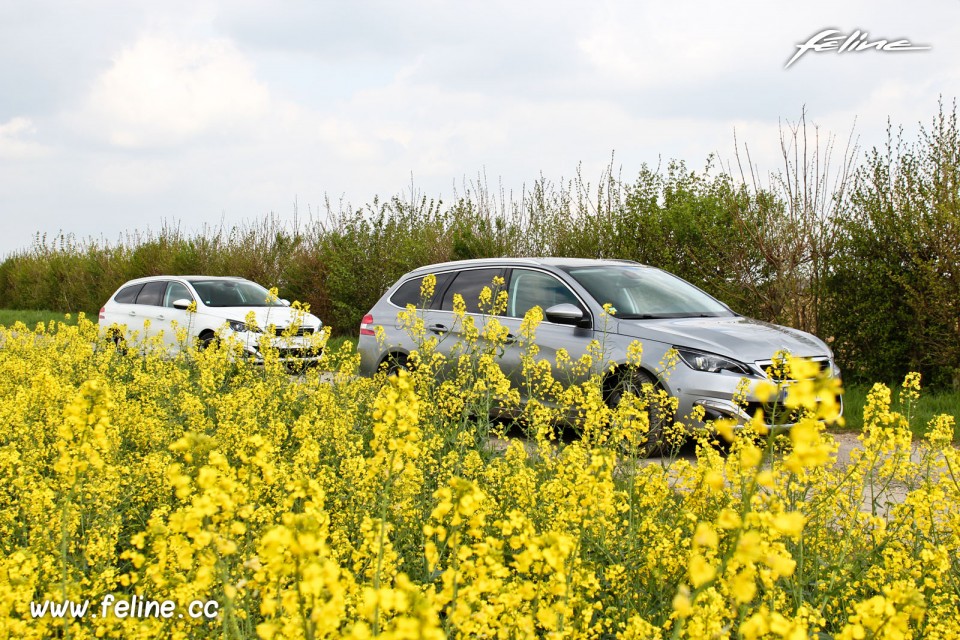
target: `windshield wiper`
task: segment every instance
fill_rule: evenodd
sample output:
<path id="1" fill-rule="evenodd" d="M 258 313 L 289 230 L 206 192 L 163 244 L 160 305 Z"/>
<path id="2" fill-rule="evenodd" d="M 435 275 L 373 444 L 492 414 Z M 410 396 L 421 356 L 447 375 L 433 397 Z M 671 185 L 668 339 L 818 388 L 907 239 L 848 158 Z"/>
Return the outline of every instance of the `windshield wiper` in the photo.
<path id="1" fill-rule="evenodd" d="M 635 319 L 664 319 L 672 316 L 665 315 L 651 314 L 616 314 L 615 318 L 628 320 Z"/>
<path id="2" fill-rule="evenodd" d="M 629 320 L 632 319 L 671 319 L 694 318 L 707 318 L 722 317 L 721 314 L 708 312 L 673 312 L 675 313 L 652 314 L 616 314 L 616 318 Z"/>

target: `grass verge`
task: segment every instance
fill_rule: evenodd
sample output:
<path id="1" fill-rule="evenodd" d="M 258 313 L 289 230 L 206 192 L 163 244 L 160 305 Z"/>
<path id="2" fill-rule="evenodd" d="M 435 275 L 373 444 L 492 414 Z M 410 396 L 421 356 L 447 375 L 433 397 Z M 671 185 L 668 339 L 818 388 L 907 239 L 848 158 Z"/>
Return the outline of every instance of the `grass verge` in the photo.
<path id="1" fill-rule="evenodd" d="M 49 324 L 52 321 L 57 321 L 72 325 L 77 325 L 77 314 L 65 314 L 58 312 L 42 310 L 22 310 L 0 309 L 0 326 L 8 327 L 20 321 L 32 329 L 39 323 Z"/>
<path id="2" fill-rule="evenodd" d="M 919 399 L 909 408 L 900 401 L 899 392 L 900 386 L 891 384 L 892 400 L 892 408 L 909 416 L 912 431 L 915 437 L 925 437 L 929 429 L 929 423 L 936 415 L 943 414 L 960 416 L 960 392 L 954 390 L 922 391 Z M 864 384 L 845 385 L 844 404 L 845 431 L 861 431 L 863 427 L 863 412 L 871 386 Z M 955 428 L 954 435 L 954 442 L 960 441 L 960 435 Z"/>

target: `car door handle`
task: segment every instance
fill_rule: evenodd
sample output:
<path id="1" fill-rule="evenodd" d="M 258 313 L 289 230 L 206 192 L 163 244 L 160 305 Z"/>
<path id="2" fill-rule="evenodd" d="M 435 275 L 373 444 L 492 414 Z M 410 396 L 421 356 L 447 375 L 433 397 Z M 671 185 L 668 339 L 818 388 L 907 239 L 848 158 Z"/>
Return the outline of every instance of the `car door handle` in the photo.
<path id="1" fill-rule="evenodd" d="M 427 327 L 428 330 L 438 335 L 447 333 L 449 330 L 445 325 L 439 324 L 434 324 Z"/>
<path id="2" fill-rule="evenodd" d="M 162 315 L 157 316 L 157 319 L 160 320 L 164 320 L 165 318 L 165 316 L 161 314 Z"/>
<path id="3" fill-rule="evenodd" d="M 131 316 L 136 316 L 136 312 L 134 311 L 130 311 L 129 314 Z"/>

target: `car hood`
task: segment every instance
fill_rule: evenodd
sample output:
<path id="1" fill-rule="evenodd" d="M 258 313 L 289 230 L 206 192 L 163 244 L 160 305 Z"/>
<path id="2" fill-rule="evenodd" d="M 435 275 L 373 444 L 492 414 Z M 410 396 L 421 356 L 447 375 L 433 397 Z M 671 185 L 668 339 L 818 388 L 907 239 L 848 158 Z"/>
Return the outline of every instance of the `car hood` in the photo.
<path id="1" fill-rule="evenodd" d="M 827 345 L 811 334 L 794 329 L 743 317 L 727 317 L 659 319 L 637 320 L 619 320 L 618 330 L 620 334 L 646 340 L 653 340 L 673 346 L 701 350 L 733 358 L 742 362 L 755 362 L 759 360 L 769 360 L 778 350 L 785 350 L 796 356 L 810 357 L 831 355 Z"/>
<path id="2" fill-rule="evenodd" d="M 225 320 L 245 321 L 247 313 L 252 310 L 255 314 L 257 325 L 261 327 L 266 327 L 271 324 L 282 330 L 290 325 L 297 315 L 300 319 L 300 325 L 306 327 L 317 327 L 322 326 L 322 322 L 312 314 L 303 314 L 289 307 L 257 307 L 253 308 L 247 307 L 204 307 L 201 312 L 206 315 Z"/>

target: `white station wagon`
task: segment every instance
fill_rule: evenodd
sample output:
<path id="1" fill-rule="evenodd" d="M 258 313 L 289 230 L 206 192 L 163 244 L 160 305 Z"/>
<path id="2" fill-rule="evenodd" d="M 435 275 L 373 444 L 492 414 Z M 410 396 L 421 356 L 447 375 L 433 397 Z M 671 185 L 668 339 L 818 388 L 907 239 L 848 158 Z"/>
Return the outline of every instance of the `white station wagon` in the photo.
<path id="1" fill-rule="evenodd" d="M 279 350 L 280 360 L 289 363 L 308 363 L 318 360 L 319 352 L 316 346 L 322 324 L 316 316 L 290 307 L 286 300 L 279 299 L 259 284 L 242 278 L 203 276 L 154 276 L 129 281 L 119 288 L 99 311 L 99 323 L 103 334 L 130 341 L 136 338 L 145 339 L 160 335 L 163 343 L 171 353 L 194 344 L 202 348 L 218 340 L 231 338 L 238 340 L 247 355 L 259 361 L 264 360 L 259 348 L 264 332 L 272 329 L 270 343 Z M 188 330 L 183 341 L 177 334 L 180 328 Z M 254 314 L 256 324 L 247 324 L 249 312 Z"/>

